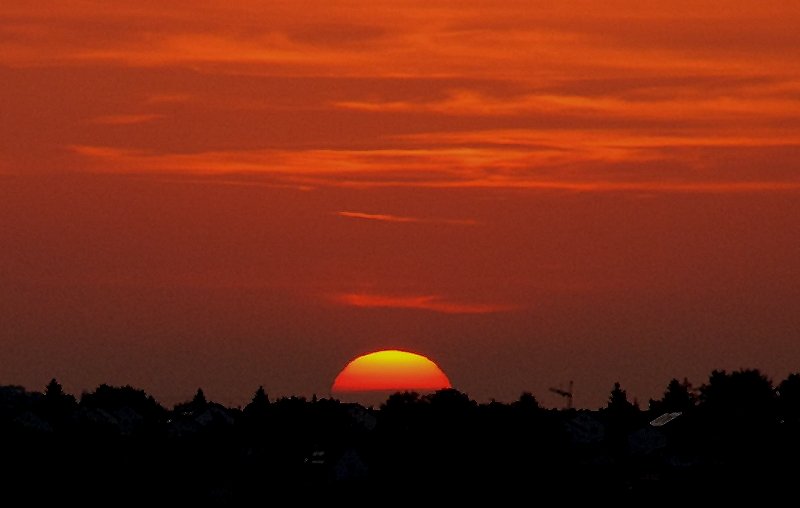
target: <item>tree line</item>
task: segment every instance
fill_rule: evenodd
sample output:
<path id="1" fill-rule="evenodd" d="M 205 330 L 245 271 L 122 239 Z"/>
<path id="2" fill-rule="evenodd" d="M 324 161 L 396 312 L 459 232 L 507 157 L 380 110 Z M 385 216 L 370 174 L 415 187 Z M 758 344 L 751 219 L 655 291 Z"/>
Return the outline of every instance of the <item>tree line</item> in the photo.
<path id="1" fill-rule="evenodd" d="M 714 370 L 706 382 L 696 388 L 687 380 L 671 379 L 662 395 L 643 408 L 631 401 L 620 383 L 614 383 L 605 406 L 596 410 L 543 408 L 532 393 L 522 393 L 517 401 L 479 403 L 454 388 L 428 393 L 396 392 L 376 409 L 326 398 L 280 397 L 272 401 L 263 387 L 258 388 L 247 406 L 232 408 L 208 400 L 200 388 L 192 399 L 167 409 L 144 391 L 130 386 L 101 385 L 76 399 L 54 379 L 40 392 L 30 392 L 19 386 L 0 386 L 0 442 L 3 448 L 2 490 L 34 502 L 77 501 L 87 504 L 126 506 L 157 503 L 235 506 L 293 496 L 300 502 L 362 499 L 363 494 L 413 500 L 419 488 L 444 500 L 530 496 L 566 496 L 566 500 L 664 501 L 713 496 L 716 501 L 754 493 L 762 496 L 789 492 L 800 469 L 796 464 L 800 448 L 800 372 L 775 384 L 755 368 L 732 371 Z"/>

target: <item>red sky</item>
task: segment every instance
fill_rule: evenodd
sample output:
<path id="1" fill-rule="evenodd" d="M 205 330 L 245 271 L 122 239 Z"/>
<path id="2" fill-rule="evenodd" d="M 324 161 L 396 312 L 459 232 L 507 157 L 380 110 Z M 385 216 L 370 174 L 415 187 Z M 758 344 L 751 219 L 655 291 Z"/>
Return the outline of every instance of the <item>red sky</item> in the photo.
<path id="1" fill-rule="evenodd" d="M 103 382 L 140 386 L 168 405 L 189 398 L 200 385 L 211 399 L 230 404 L 244 404 L 260 384 L 272 395 L 326 395 L 337 373 L 353 357 L 385 347 L 417 351 L 437 361 L 456 387 L 478 400 L 511 400 L 530 390 L 548 407 L 563 403 L 547 389 L 574 380 L 576 406 L 600 407 L 617 381 L 642 403 L 661 394 L 672 376 L 702 384 L 712 369 L 759 368 L 778 382 L 800 364 L 800 4 L 783 0 L 506 2 L 264 1 L 41 0 L 0 5 L 0 379 L 39 390 L 54 376 L 76 395 Z"/>

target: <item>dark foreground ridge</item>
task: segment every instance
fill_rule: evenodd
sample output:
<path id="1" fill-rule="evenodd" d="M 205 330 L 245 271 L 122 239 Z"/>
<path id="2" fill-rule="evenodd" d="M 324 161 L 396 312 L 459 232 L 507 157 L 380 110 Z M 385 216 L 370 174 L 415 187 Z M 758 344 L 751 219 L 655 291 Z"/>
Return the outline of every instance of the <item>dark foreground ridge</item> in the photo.
<path id="1" fill-rule="evenodd" d="M 753 495 L 763 499 L 792 495 L 800 470 L 800 374 L 791 375 L 777 386 L 755 369 L 731 372 L 715 371 L 697 391 L 686 381 L 671 380 L 661 400 L 651 400 L 646 411 L 628 401 L 625 391 L 616 383 L 604 408 L 597 410 L 543 410 L 533 395 L 525 392 L 516 402 L 479 404 L 453 388 L 423 396 L 412 392 L 392 394 L 378 409 L 327 399 L 287 397 L 271 401 L 261 387 L 246 408 L 229 408 L 206 400 L 201 389 L 192 400 L 168 410 L 140 389 L 103 385 L 75 400 L 53 379 L 43 392 L 30 392 L 18 386 L 0 386 L 0 441 L 3 469 L 0 479 L 0 497 L 26 504 L 78 502 L 77 506 L 175 506 L 328 505 L 341 502 L 360 506 L 439 501 L 472 502 L 485 499 L 493 505 L 610 502 L 645 506 L 740 500 Z"/>

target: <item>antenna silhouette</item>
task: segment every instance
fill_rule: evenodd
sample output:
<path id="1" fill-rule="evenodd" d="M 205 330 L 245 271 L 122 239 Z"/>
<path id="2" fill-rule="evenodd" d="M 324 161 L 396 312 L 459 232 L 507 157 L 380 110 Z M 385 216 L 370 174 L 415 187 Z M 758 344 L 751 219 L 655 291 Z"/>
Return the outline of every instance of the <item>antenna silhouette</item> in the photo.
<path id="1" fill-rule="evenodd" d="M 562 396 L 567 399 L 566 404 L 566 409 L 572 409 L 573 401 L 573 382 L 571 379 L 569 382 L 569 386 L 568 390 L 564 390 L 560 388 L 551 387 L 550 391 Z"/>

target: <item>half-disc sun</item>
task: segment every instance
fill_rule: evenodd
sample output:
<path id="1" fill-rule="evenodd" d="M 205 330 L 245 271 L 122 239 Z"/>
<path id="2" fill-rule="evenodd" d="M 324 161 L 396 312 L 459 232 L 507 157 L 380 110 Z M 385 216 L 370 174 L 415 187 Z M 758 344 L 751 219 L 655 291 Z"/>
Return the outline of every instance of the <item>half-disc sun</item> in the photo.
<path id="1" fill-rule="evenodd" d="M 384 350 L 359 356 L 347 364 L 335 379 L 332 388 L 332 393 L 415 391 L 431 391 L 451 387 L 450 380 L 435 362 L 422 355 L 400 350 Z"/>

